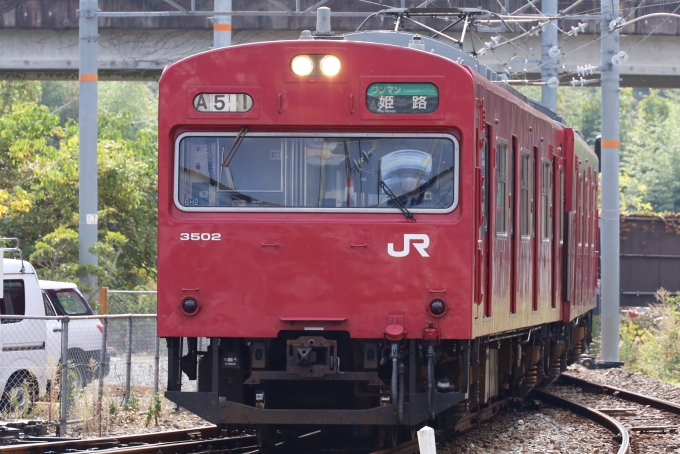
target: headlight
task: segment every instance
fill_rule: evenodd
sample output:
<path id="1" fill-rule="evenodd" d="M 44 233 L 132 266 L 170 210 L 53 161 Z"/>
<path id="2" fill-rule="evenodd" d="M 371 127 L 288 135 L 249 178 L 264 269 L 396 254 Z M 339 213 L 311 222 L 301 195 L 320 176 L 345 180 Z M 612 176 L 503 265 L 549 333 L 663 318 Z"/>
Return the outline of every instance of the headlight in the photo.
<path id="1" fill-rule="evenodd" d="M 314 62 L 309 56 L 305 55 L 297 55 L 292 59 L 291 64 L 291 69 L 293 73 L 299 76 L 307 76 L 311 74 L 314 68 Z"/>
<path id="2" fill-rule="evenodd" d="M 341 63 L 338 57 L 331 55 L 327 55 L 321 60 L 320 65 L 321 72 L 326 76 L 334 76 L 338 74 L 341 68 Z"/>

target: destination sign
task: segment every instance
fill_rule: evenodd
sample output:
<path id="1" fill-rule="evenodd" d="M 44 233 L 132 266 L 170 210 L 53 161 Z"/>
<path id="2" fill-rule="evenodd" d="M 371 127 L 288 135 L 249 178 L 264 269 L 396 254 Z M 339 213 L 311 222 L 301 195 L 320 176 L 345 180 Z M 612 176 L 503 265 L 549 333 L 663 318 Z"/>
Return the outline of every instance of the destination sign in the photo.
<path id="1" fill-rule="evenodd" d="M 194 97 L 193 104 L 194 108 L 199 112 L 222 113 L 228 112 L 241 113 L 249 111 L 253 105 L 253 101 L 250 95 L 242 93 L 200 93 Z"/>
<path id="2" fill-rule="evenodd" d="M 374 83 L 369 86 L 367 90 L 367 107 L 370 112 L 377 114 L 430 114 L 437 110 L 439 102 L 439 95 L 437 87 L 431 83 Z"/>

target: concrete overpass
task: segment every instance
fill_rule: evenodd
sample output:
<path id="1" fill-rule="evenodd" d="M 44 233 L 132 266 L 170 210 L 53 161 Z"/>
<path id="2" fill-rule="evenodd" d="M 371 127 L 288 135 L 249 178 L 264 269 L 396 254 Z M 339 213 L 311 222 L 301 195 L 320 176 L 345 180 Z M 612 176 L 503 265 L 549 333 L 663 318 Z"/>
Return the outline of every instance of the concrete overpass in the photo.
<path id="1" fill-rule="evenodd" d="M 76 79 L 78 74 L 78 57 L 77 0 L 0 0 L 0 79 Z M 101 18 L 99 42 L 99 80 L 157 80 L 164 66 L 186 56 L 209 49 L 213 40 L 212 24 L 207 17 L 182 17 L 154 18 Z M 621 68 L 622 86 L 680 88 L 680 24 L 671 19 L 661 23 L 661 19 L 640 22 L 625 28 L 621 41 L 621 49 L 629 53 L 629 59 Z M 297 39 L 302 29 L 314 29 L 314 18 L 301 16 L 265 16 L 244 15 L 234 16 L 232 42 L 236 44 L 285 39 Z M 482 55 L 479 59 L 498 72 L 524 73 L 530 79 L 538 77 L 540 70 L 537 66 L 541 55 L 540 36 L 532 36 L 513 45 L 508 45 Z M 591 21 L 586 32 L 560 40 L 562 53 L 559 64 L 574 72 L 578 66 L 599 65 L 599 23 Z M 116 0 L 99 3 L 110 11 L 138 11 L 170 8 L 161 0 Z M 380 8 L 362 2 L 332 0 L 326 4 L 336 11 L 364 11 L 368 14 Z M 234 10 L 273 11 L 272 3 L 262 0 L 234 0 Z M 478 50 L 496 34 L 475 32 L 466 38 L 465 51 Z M 355 30 L 362 18 L 340 17 L 332 20 L 336 33 Z M 393 28 L 387 19 L 376 19 L 366 25 L 370 28 Z M 481 5 L 499 11 L 498 3 L 493 0 L 483 0 Z M 197 0 L 204 10 L 212 10 L 212 0 Z M 579 20 L 561 20 L 561 26 L 567 30 Z M 525 0 L 507 0 L 510 11 Z M 586 9 L 596 4 L 589 0 L 580 7 Z M 460 1 L 457 6 L 473 6 Z M 562 76 L 562 81 L 569 81 L 571 76 Z M 560 2 L 562 8 L 573 2 Z M 503 33 L 509 39 L 517 34 Z M 429 21 L 435 27 L 436 21 Z"/>

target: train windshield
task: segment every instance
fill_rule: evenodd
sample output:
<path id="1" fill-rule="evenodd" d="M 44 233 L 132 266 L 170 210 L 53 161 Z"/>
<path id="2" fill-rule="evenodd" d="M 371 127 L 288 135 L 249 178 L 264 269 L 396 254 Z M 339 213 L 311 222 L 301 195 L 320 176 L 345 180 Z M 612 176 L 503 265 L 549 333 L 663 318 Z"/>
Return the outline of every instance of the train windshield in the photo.
<path id="1" fill-rule="evenodd" d="M 356 135 L 325 136 L 246 134 L 235 147 L 236 134 L 227 135 L 191 133 L 178 139 L 176 150 L 176 204 L 187 209 L 203 210 L 224 209 L 289 209 L 323 211 L 342 209 L 356 211 L 377 211 L 397 208 L 397 201 L 410 210 L 425 212 L 450 211 L 455 206 L 458 156 L 457 143 L 453 137 L 445 135 L 411 136 L 389 135 L 362 136 Z M 396 197 L 390 197 L 385 191 L 386 186 Z"/>

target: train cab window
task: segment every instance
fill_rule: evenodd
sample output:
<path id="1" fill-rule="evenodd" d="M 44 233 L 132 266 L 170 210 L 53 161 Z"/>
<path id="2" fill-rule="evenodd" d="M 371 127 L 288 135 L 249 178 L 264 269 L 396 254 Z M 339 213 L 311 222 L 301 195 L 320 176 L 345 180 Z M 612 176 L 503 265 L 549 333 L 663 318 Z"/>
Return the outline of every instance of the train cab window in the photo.
<path id="1" fill-rule="evenodd" d="M 550 166 L 549 162 L 543 162 L 542 169 L 542 176 L 541 174 L 542 182 L 541 186 L 542 188 L 541 194 L 542 210 L 542 240 L 546 241 L 550 241 L 551 223 L 551 218 L 550 201 L 552 198 L 550 180 Z"/>
<path id="2" fill-rule="evenodd" d="M 396 211 L 399 204 L 415 212 L 450 212 L 457 203 L 458 159 L 458 142 L 450 135 L 364 134 L 330 135 L 249 133 L 234 147 L 235 134 L 188 133 L 178 139 L 176 149 L 176 170 L 175 203 L 186 211 L 215 211 L 288 209 L 318 211 L 342 209 L 353 211 Z"/>
<path id="3" fill-rule="evenodd" d="M 507 144 L 500 141 L 503 139 L 497 139 L 496 159 L 495 163 L 496 167 L 496 177 L 497 181 L 496 196 L 496 230 L 497 234 L 505 234 L 507 231 L 507 184 L 506 174 L 507 170 Z"/>
<path id="4" fill-rule="evenodd" d="M 3 280 L 3 298 L 0 299 L 0 314 L 5 315 L 25 315 L 25 295 L 24 282 L 21 280 Z M 2 324 L 19 322 L 19 320 L 2 319 Z"/>
<path id="5" fill-rule="evenodd" d="M 531 228 L 532 212 L 531 208 L 532 196 L 531 192 L 532 187 L 533 177 L 531 170 L 531 156 L 529 150 L 522 149 L 521 170 L 521 236 L 528 240 L 531 234 Z"/>

